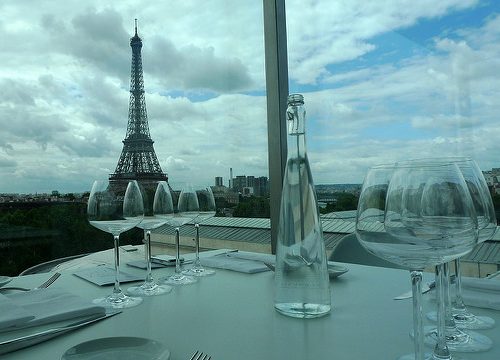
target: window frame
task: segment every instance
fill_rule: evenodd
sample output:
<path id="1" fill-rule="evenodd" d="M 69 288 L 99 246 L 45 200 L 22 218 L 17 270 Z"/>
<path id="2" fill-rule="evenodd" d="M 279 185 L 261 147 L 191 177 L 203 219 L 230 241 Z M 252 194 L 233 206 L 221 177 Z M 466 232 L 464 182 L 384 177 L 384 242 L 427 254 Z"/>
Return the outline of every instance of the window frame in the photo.
<path id="1" fill-rule="evenodd" d="M 285 121 L 287 98 L 289 90 L 288 77 L 287 43 L 286 28 L 285 0 L 263 0 L 265 60 L 268 140 L 268 165 L 270 188 L 270 212 L 271 234 L 271 252 L 275 254 L 276 248 L 282 187 L 287 157 L 287 133 Z"/>

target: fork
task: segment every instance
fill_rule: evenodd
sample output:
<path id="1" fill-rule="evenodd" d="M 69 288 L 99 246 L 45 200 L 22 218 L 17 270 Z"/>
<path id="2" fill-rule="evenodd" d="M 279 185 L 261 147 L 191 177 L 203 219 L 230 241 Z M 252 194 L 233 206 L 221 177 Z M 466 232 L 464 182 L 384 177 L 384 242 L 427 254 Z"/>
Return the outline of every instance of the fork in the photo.
<path id="1" fill-rule="evenodd" d="M 190 359 L 191 360 L 210 360 L 211 358 L 212 357 L 208 355 L 203 353 L 204 352 L 196 351 L 192 356 Z"/>
<path id="2" fill-rule="evenodd" d="M 0 290 L 12 290 L 27 291 L 45 288 L 47 288 L 59 278 L 61 274 L 57 272 L 50 277 L 50 278 L 40 285 L 32 289 L 19 287 L 1 287 Z"/>

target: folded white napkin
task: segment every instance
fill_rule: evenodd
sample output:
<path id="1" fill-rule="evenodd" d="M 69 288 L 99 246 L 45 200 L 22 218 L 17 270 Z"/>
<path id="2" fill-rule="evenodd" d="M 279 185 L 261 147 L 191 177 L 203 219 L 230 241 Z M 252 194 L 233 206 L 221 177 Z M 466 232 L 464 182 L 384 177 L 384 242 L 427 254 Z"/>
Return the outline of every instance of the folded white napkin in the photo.
<path id="1" fill-rule="evenodd" d="M 114 284 L 116 271 L 113 266 L 108 265 L 105 264 L 101 265 L 85 268 L 80 269 L 73 273 L 75 275 L 88 281 L 100 286 L 110 285 Z M 122 271 L 120 271 L 119 279 L 121 283 L 131 282 L 144 280 L 144 275 L 140 275 L 132 274 Z"/>
<path id="2" fill-rule="evenodd" d="M 226 253 L 227 256 L 241 259 L 258 261 L 259 262 L 266 263 L 275 264 L 276 260 L 276 256 L 272 254 L 262 253 L 258 253 L 242 251 L 231 251 Z"/>
<path id="3" fill-rule="evenodd" d="M 244 257 L 240 252 L 230 252 L 221 254 L 208 257 L 200 258 L 200 261 L 203 266 L 231 270 L 246 273 L 256 273 L 265 271 L 269 271 L 268 267 L 261 261 L 256 260 Z"/>
<path id="4" fill-rule="evenodd" d="M 35 316 L 31 314 L 27 311 L 21 307 L 17 306 L 14 301 L 4 295 L 0 294 L 0 331 L 5 328 L 13 326 L 17 326 L 35 318 Z"/>
<path id="5" fill-rule="evenodd" d="M 488 308 L 498 310 L 500 310 L 500 281 L 498 280 L 483 278 L 476 278 L 462 277 L 462 296 L 465 303 L 467 305 L 483 308 Z"/>
<path id="6" fill-rule="evenodd" d="M 105 308 L 93 304 L 89 301 L 78 296 L 55 288 L 48 289 L 39 289 L 26 292 L 22 292 L 3 296 L 1 300 L 5 302 L 6 308 L 10 306 L 11 311 L 5 311 L 1 310 L 0 317 L 1 331 L 10 330 L 67 320 L 80 317 L 86 317 L 105 313 Z"/>

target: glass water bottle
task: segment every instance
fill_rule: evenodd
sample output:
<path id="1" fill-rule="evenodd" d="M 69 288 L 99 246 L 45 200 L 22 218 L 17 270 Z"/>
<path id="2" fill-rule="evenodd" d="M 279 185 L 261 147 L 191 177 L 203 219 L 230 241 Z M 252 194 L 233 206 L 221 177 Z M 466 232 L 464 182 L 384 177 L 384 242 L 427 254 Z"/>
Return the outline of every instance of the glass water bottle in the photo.
<path id="1" fill-rule="evenodd" d="M 288 155 L 283 185 L 277 243 L 275 278 L 275 307 L 277 311 L 285 315 L 301 318 L 310 318 L 319 317 L 329 313 L 331 306 L 331 301 L 326 253 L 314 186 L 306 150 L 305 133 L 305 112 L 303 95 L 293 94 L 288 97 L 287 119 L 289 132 L 288 143 Z"/>

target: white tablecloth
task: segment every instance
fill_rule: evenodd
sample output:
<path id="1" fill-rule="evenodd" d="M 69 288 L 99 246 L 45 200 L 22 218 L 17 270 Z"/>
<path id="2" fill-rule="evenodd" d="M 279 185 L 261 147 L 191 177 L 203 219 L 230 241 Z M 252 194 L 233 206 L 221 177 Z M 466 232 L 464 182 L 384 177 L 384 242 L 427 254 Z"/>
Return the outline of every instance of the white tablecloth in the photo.
<path id="1" fill-rule="evenodd" d="M 412 351 L 412 343 L 408 335 L 412 325 L 411 299 L 396 302 L 393 297 L 409 289 L 409 275 L 406 271 L 347 264 L 349 272 L 330 282 L 333 308 L 331 314 L 323 318 L 306 320 L 290 318 L 277 313 L 273 306 L 273 272 L 244 274 L 226 270 L 218 270 L 215 276 L 203 278 L 196 284 L 176 288 L 167 295 L 146 298 L 140 306 L 124 310 L 122 314 L 44 343 L 3 356 L 2 360 L 20 360 L 59 359 L 66 349 L 84 341 L 111 336 L 129 336 L 146 337 L 163 342 L 171 351 L 171 360 L 187 360 L 195 350 L 201 350 L 211 355 L 213 360 L 270 360 L 274 359 L 301 360 L 337 359 L 342 360 L 387 360 Z M 99 287 L 74 276 L 68 269 L 53 286 L 66 288 L 79 295 L 90 298 L 105 295 L 111 292 L 111 287 Z M 483 353 L 463 354 L 462 358 L 495 360 L 500 359 L 500 312 L 473 308 L 475 314 L 492 316 L 497 322 L 495 329 L 480 331 L 495 341 L 494 349 Z M 48 274 L 39 274 L 13 279 L 12 285 L 35 286 L 46 278 Z M 154 269 L 155 278 L 172 273 L 174 268 Z M 433 310 L 434 302 L 429 301 L 430 295 L 425 295 L 424 312 Z M 125 271 L 142 273 L 140 269 L 124 266 Z M 124 289 L 132 284 L 123 284 Z"/>

